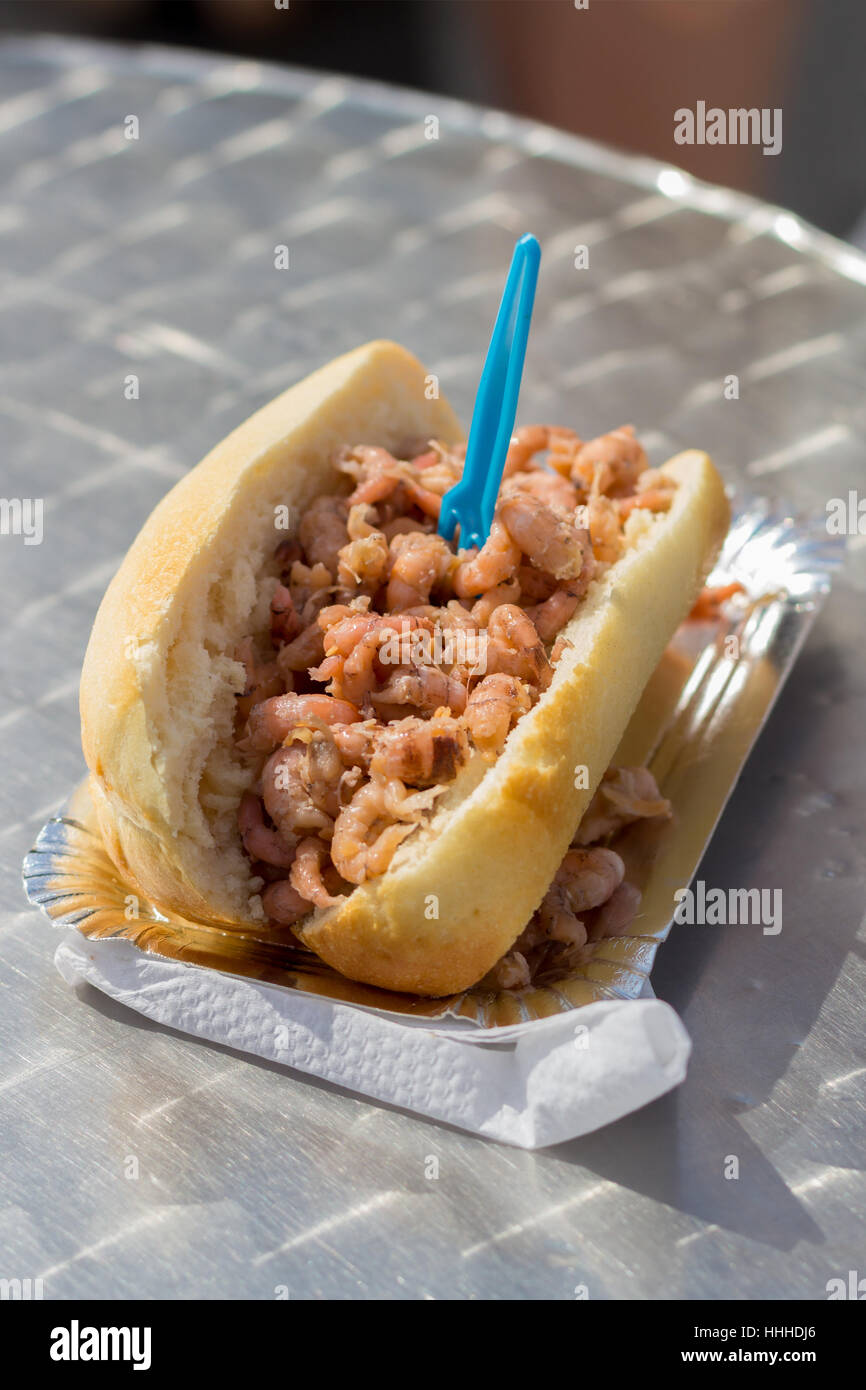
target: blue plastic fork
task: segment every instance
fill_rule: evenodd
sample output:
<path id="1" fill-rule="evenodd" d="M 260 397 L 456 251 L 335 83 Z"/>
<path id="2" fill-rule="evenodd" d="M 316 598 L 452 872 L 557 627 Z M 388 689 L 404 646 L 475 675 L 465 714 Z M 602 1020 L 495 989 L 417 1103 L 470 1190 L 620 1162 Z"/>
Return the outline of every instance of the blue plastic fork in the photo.
<path id="1" fill-rule="evenodd" d="M 442 498 L 438 531 L 449 542 L 460 525 L 460 547 L 482 546 L 489 535 L 515 418 L 541 254 L 539 243 L 533 235 L 525 235 L 517 241 L 481 377 L 471 423 L 463 476 Z"/>

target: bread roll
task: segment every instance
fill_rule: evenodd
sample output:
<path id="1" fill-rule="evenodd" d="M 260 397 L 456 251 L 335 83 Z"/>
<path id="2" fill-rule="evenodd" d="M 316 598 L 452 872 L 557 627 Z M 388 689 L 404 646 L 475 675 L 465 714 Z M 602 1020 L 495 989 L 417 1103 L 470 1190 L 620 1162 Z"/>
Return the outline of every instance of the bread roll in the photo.
<path id="1" fill-rule="evenodd" d="M 430 380 L 417 360 L 396 344 L 377 340 L 330 363 L 253 415 L 173 488 L 148 519 L 103 598 L 87 650 L 81 684 L 82 733 L 93 798 L 106 848 L 120 871 L 154 904 L 183 916 L 241 929 L 261 922 L 262 906 L 236 826 L 237 806 L 252 776 L 232 741 L 236 696 L 244 687 L 244 668 L 231 654 L 244 635 L 266 629 L 268 592 L 260 581 L 281 534 L 275 530 L 275 509 L 287 505 L 297 515 L 318 495 L 336 489 L 335 458 L 341 445 L 362 442 L 397 450 L 410 440 L 460 441 L 460 425 L 444 399 L 428 399 Z M 570 641 L 547 692 L 518 723 L 493 767 L 475 755 L 437 804 L 436 813 L 401 846 L 386 873 L 360 884 L 337 908 L 314 912 L 295 928 L 306 944 L 346 976 L 382 987 L 434 996 L 456 992 L 476 983 L 513 943 L 544 894 L 668 639 L 693 602 L 728 527 L 728 508 L 721 482 L 706 454 L 690 450 L 664 465 L 678 483 L 671 510 L 631 528 L 638 539 L 590 589 L 563 633 Z"/>

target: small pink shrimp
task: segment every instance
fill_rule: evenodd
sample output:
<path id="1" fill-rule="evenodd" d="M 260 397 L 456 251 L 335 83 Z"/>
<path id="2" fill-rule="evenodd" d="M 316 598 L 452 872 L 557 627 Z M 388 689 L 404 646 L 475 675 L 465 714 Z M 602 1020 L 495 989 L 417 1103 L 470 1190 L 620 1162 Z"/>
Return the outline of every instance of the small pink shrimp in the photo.
<path id="1" fill-rule="evenodd" d="M 485 676 L 468 696 L 464 719 L 476 746 L 486 754 L 499 754 L 511 729 L 518 719 L 532 707 L 532 699 L 529 688 L 523 680 L 503 673 L 496 673 Z"/>
<path id="2" fill-rule="evenodd" d="M 625 934 L 638 912 L 642 899 L 641 891 L 633 884 L 624 880 L 605 902 L 587 918 L 587 926 L 590 939 L 595 940 L 619 936 Z"/>
<path id="3" fill-rule="evenodd" d="M 689 613 L 687 621 L 716 621 L 720 616 L 721 605 L 737 594 L 746 594 L 744 586 L 737 580 L 726 585 L 715 587 L 706 587 L 702 590 Z"/>
<path id="4" fill-rule="evenodd" d="M 468 632 L 478 632 L 480 625 L 469 609 L 456 599 L 450 599 L 443 608 L 430 604 L 421 604 L 405 610 L 404 616 L 427 620 L 432 629 L 439 628 L 445 630 L 462 630 Z"/>
<path id="5" fill-rule="evenodd" d="M 318 665 L 308 667 L 308 673 L 314 680 L 331 683 L 329 693 L 338 696 L 343 695 L 341 681 L 345 659 L 351 652 L 359 639 L 376 620 L 375 615 L 370 615 L 364 610 L 343 604 L 334 604 L 322 609 L 317 618 L 317 625 L 320 630 L 320 644 L 317 650 Z M 324 652 L 325 660 L 320 660 Z"/>
<path id="6" fill-rule="evenodd" d="M 516 604 L 520 597 L 520 584 L 516 577 L 508 581 L 498 585 L 484 593 L 473 606 L 471 612 L 472 618 L 481 626 L 486 626 L 494 609 L 503 603 Z"/>
<path id="7" fill-rule="evenodd" d="M 552 678 L 552 670 L 543 645 L 532 621 L 525 611 L 515 605 L 503 604 L 495 609 L 488 624 L 487 667 L 489 672 L 517 676 L 542 690 L 547 688 Z"/>
<path id="8" fill-rule="evenodd" d="M 365 503 L 375 504 L 389 497 L 399 485 L 404 475 L 405 466 L 386 449 L 378 447 L 362 445 L 344 452 L 338 461 L 339 470 L 354 478 L 356 485 L 348 500 L 350 505 Z"/>
<path id="9" fill-rule="evenodd" d="M 339 582 L 347 590 L 362 588 L 370 592 L 378 589 L 383 581 L 387 570 L 388 556 L 388 541 L 381 532 L 375 532 L 368 537 L 352 541 L 341 549 L 337 573 Z"/>
<path id="10" fill-rule="evenodd" d="M 397 668 L 382 688 L 369 696 L 374 706 L 411 706 L 423 713 L 434 714 L 439 708 L 448 708 L 453 714 L 460 714 L 465 709 L 467 697 L 466 687 L 461 681 L 447 674 L 434 666 L 412 666 Z"/>
<path id="11" fill-rule="evenodd" d="M 269 920 L 279 925 L 291 926 L 310 912 L 310 903 L 299 895 L 289 879 L 283 879 L 269 884 L 262 893 L 262 902 L 264 910 Z"/>
<path id="12" fill-rule="evenodd" d="M 432 458 L 432 463 L 422 464 L 420 459 L 413 460 L 412 467 L 416 472 L 421 472 L 420 483 L 424 488 L 435 493 L 441 498 L 461 477 L 463 465 L 462 461 L 447 453 L 423 456 Z"/>
<path id="13" fill-rule="evenodd" d="M 302 516 L 299 527 L 299 539 L 312 565 L 322 564 L 333 574 L 337 570 L 340 549 L 346 544 L 347 536 L 346 528 L 347 510 L 345 499 L 324 494 L 316 499 Z"/>
<path id="14" fill-rule="evenodd" d="M 346 525 L 347 533 L 351 541 L 367 538 L 376 532 L 376 527 L 369 521 L 369 516 L 376 517 L 375 508 L 365 503 L 350 506 Z"/>
<path id="15" fill-rule="evenodd" d="M 387 538 L 365 520 L 365 515 L 370 509 L 365 503 L 351 506 L 347 527 L 349 542 L 340 549 L 337 573 L 338 583 L 347 589 L 363 587 L 372 592 L 379 587 L 384 580 L 387 570 L 389 552 Z"/>
<path id="16" fill-rule="evenodd" d="M 331 571 L 326 565 L 319 563 L 309 566 L 298 560 L 290 567 L 289 586 L 295 608 L 300 617 L 301 625 L 306 626 L 313 622 L 319 612 L 326 604 L 333 585 L 333 576 Z"/>
<path id="17" fill-rule="evenodd" d="M 328 854 L 328 845 L 317 837 L 306 837 L 300 841 L 290 875 L 290 880 L 293 887 L 301 897 L 318 908 L 325 909 L 338 905 L 345 900 L 345 895 L 332 895 L 328 890 L 323 880 L 323 866 Z"/>
<path id="18" fill-rule="evenodd" d="M 313 621 L 291 642 L 281 648 L 277 657 L 277 664 L 279 670 L 288 683 L 293 672 L 299 672 L 310 668 L 322 660 L 324 652 L 322 631 L 317 621 Z"/>
<path id="19" fill-rule="evenodd" d="M 525 988 L 530 985 L 532 977 L 529 965 L 524 955 L 518 951 L 513 949 L 502 957 L 491 969 L 480 983 L 480 987 L 491 990 L 516 990 Z"/>
<path id="20" fill-rule="evenodd" d="M 294 860 L 296 836 L 287 837 L 265 825 L 261 799 L 249 792 L 244 792 L 238 810 L 238 827 L 245 851 L 251 859 L 282 868 L 290 868 Z"/>
<path id="21" fill-rule="evenodd" d="M 273 645 L 278 648 L 291 642 L 298 634 L 301 624 L 293 602 L 291 591 L 282 584 L 277 584 L 270 603 L 270 632 Z"/>
<path id="22" fill-rule="evenodd" d="M 599 563 L 612 564 L 619 558 L 623 547 L 619 508 L 622 504 L 617 504 L 603 494 L 591 495 L 586 508 L 586 516 L 594 557 Z"/>
<path id="23" fill-rule="evenodd" d="M 572 846 L 587 846 L 638 820 L 671 817 L 671 802 L 662 796 L 652 772 L 644 766 L 622 766 L 609 768 L 598 787 L 572 841 Z"/>
<path id="24" fill-rule="evenodd" d="M 591 440 L 581 446 L 575 455 L 572 472 L 572 479 L 588 492 L 622 495 L 633 487 L 638 477 L 649 466 L 646 453 L 635 436 L 634 427 L 628 424 Z"/>
<path id="25" fill-rule="evenodd" d="M 547 466 L 562 477 L 570 477 L 575 456 L 583 442 L 574 431 L 566 427 L 555 427 L 550 427 L 547 460 Z"/>
<path id="26" fill-rule="evenodd" d="M 503 477 L 508 478 L 518 472 L 524 470 L 537 453 L 545 451 L 548 447 L 550 436 L 550 428 L 545 426 L 521 426 L 512 435 L 506 456 Z"/>
<path id="27" fill-rule="evenodd" d="M 329 656 L 334 650 L 334 642 L 331 638 L 331 632 L 344 619 L 365 616 L 345 603 L 331 603 L 320 609 L 308 627 L 304 627 L 302 634 L 278 653 L 277 662 L 282 673 L 307 670 L 320 664 L 326 648 Z"/>
<path id="28" fill-rule="evenodd" d="M 365 615 L 367 626 L 354 625 L 348 640 L 355 638 L 343 664 L 342 672 L 335 683 L 336 692 L 360 707 L 377 686 L 381 671 L 379 660 L 380 646 L 390 637 L 406 638 L 419 627 L 431 628 L 431 623 L 399 614 Z M 350 628 L 347 623 L 339 625 L 337 643 L 343 651 L 342 636 Z"/>
<path id="29" fill-rule="evenodd" d="M 587 939 L 587 931 L 584 924 L 576 915 L 564 885 L 557 875 L 548 889 L 538 910 L 538 925 L 545 938 L 572 946 L 584 946 Z"/>
<path id="30" fill-rule="evenodd" d="M 235 659 L 243 663 L 245 670 L 245 685 L 242 693 L 236 695 L 236 729 L 242 729 L 255 705 L 271 697 L 282 693 L 287 682 L 291 689 L 291 672 L 288 679 L 285 683 L 275 662 L 260 663 L 256 656 L 252 639 L 248 637 L 240 642 L 235 652 Z"/>
<path id="31" fill-rule="evenodd" d="M 675 492 L 678 485 L 677 480 L 669 474 L 664 472 L 662 468 L 648 468 L 638 476 L 635 486 L 635 490 L 638 494 L 657 490 Z"/>
<path id="32" fill-rule="evenodd" d="M 244 743 L 247 750 L 268 751 L 284 741 L 294 728 L 318 721 L 328 724 L 353 722 L 359 718 L 359 711 L 353 703 L 325 694 L 313 694 L 299 695 L 292 693 L 273 697 L 255 706 L 249 719 L 247 736 Z"/>
<path id="33" fill-rule="evenodd" d="M 673 501 L 673 492 L 665 489 L 655 489 L 619 499 L 617 504 L 620 515 L 624 521 L 635 509 L 645 509 L 655 512 L 661 512 L 669 510 Z"/>
<path id="34" fill-rule="evenodd" d="M 331 605 L 319 614 L 318 623 L 324 635 L 325 650 L 328 655 L 336 653 L 343 657 L 350 655 L 361 638 L 369 631 L 376 627 L 379 621 L 378 615 L 353 610 L 345 605 Z"/>
<path id="35" fill-rule="evenodd" d="M 423 521 L 407 516 L 398 516 L 382 525 L 381 529 L 389 543 L 398 535 L 414 533 L 430 534 L 431 528 L 431 523 L 428 519 Z"/>
<path id="36" fill-rule="evenodd" d="M 548 506 L 570 516 L 579 502 L 578 491 L 569 479 L 547 469 L 535 469 L 530 472 L 520 472 L 512 475 L 506 486 L 505 496 L 517 492 L 533 495 Z"/>
<path id="37" fill-rule="evenodd" d="M 338 809 L 338 785 L 344 769 L 334 742 L 318 733 L 307 743 L 295 743 L 279 748 L 267 761 L 261 779 L 263 800 L 268 814 L 284 836 L 296 838 L 311 833 L 330 835 Z"/>
<path id="38" fill-rule="evenodd" d="M 411 457 L 411 466 L 417 470 L 424 470 L 433 467 L 439 463 L 440 459 L 440 454 L 433 448 Z"/>
<path id="39" fill-rule="evenodd" d="M 552 575 L 547 574 L 530 564 L 524 563 L 519 566 L 517 573 L 521 594 L 521 601 L 524 605 L 529 604 L 536 604 L 544 601 L 554 593 L 558 586 L 556 579 Z"/>
<path id="40" fill-rule="evenodd" d="M 387 608 L 393 612 L 426 604 L 433 589 L 442 583 L 454 563 L 454 555 L 443 538 L 437 534 L 421 535 L 409 533 L 395 537 L 390 544 L 392 563 L 386 598 Z"/>
<path id="41" fill-rule="evenodd" d="M 406 480 L 405 485 L 405 492 L 410 501 L 426 515 L 438 521 L 442 498 L 441 495 L 422 485 L 412 480 Z"/>
<path id="42" fill-rule="evenodd" d="M 338 724 L 330 726 L 331 732 L 343 763 L 347 766 L 368 770 L 374 746 L 374 736 L 379 728 L 375 718 L 344 725 Z"/>
<path id="43" fill-rule="evenodd" d="M 555 426 L 522 426 L 517 429 L 511 439 L 505 463 L 504 477 L 508 478 L 532 466 L 535 455 L 550 450 L 551 462 L 554 467 L 563 455 L 571 459 L 580 444 L 579 438 L 570 428 Z"/>
<path id="44" fill-rule="evenodd" d="M 469 746 L 465 729 L 453 718 L 440 716 L 429 719 L 408 718 L 394 722 L 377 731 L 374 737 L 375 750 L 369 767 L 375 777 L 394 779 L 413 786 L 431 786 L 452 780 L 469 755 Z"/>
<path id="45" fill-rule="evenodd" d="M 414 824 L 395 823 L 387 824 L 390 814 L 385 783 L 375 781 L 364 784 L 337 816 L 331 846 L 332 862 L 340 874 L 348 883 L 359 884 L 368 878 L 384 872 L 402 840 L 415 829 Z"/>
<path id="46" fill-rule="evenodd" d="M 303 551 L 299 541 L 294 538 L 287 538 L 278 545 L 274 552 L 274 558 L 278 565 L 283 578 L 288 577 L 294 563 L 302 560 Z"/>
<path id="47" fill-rule="evenodd" d="M 474 598 L 509 580 L 520 563 L 521 553 L 519 545 L 513 540 L 499 517 L 494 517 L 489 537 L 481 549 L 474 553 L 470 551 L 460 553 L 460 561 L 454 573 L 454 588 L 458 597 L 463 599 Z"/>
<path id="48" fill-rule="evenodd" d="M 477 631 L 480 625 L 469 609 L 458 599 L 450 599 L 441 612 L 440 626 L 467 630 L 468 631 Z"/>
<path id="49" fill-rule="evenodd" d="M 623 881 L 625 870 L 624 862 L 619 855 L 611 850 L 599 847 L 591 847 L 583 849 L 570 849 L 566 854 L 554 879 L 562 887 L 575 914 L 597 907 L 606 902 Z"/>
<path id="50" fill-rule="evenodd" d="M 343 697 L 360 708 L 379 682 L 375 664 L 381 640 L 380 621 L 379 617 L 373 617 L 344 660 L 343 669 L 337 685 Z"/>
<path id="51" fill-rule="evenodd" d="M 576 578 L 584 568 L 586 551 L 590 544 L 588 532 L 530 494 L 519 493 L 505 496 L 498 506 L 498 515 L 515 543 L 535 566 L 559 579 Z"/>
<path id="52" fill-rule="evenodd" d="M 344 661 L 340 656 L 335 653 L 317 664 L 308 668 L 308 674 L 312 680 L 325 686 L 328 694 L 339 698 L 342 694 L 342 688 L 341 683 Z"/>
<path id="53" fill-rule="evenodd" d="M 532 621 L 542 642 L 549 645 L 573 615 L 581 598 L 583 590 L 579 584 L 574 582 L 564 582 L 550 596 L 539 605 L 528 607 L 525 611 Z"/>

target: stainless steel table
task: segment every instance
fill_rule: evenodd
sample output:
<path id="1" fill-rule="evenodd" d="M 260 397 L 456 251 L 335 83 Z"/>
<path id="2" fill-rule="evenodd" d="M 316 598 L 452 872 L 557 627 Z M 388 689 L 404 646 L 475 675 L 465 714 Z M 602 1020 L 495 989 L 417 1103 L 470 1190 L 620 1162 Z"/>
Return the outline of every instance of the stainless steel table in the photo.
<path id="1" fill-rule="evenodd" d="M 692 442 L 709 448 L 737 486 L 822 512 L 828 499 L 866 486 L 866 270 L 863 259 L 774 211 L 552 132 L 441 100 L 230 60 L 46 40 L 0 48 L 0 248 L 0 410 L 4 496 L 44 498 L 44 542 L 0 535 L 3 623 L 0 691 L 2 892 L 0 1277 L 44 1277 L 46 1297 L 273 1298 L 281 1285 L 295 1298 L 570 1298 L 585 1284 L 591 1298 L 825 1297 L 826 1280 L 865 1268 L 863 1151 L 864 845 L 866 762 L 865 537 L 854 538 L 847 567 L 754 754 L 700 872 L 709 885 L 783 888 L 784 928 L 775 938 L 750 927 L 676 929 L 660 956 L 654 986 L 681 1014 L 695 1042 L 690 1074 L 679 1091 L 594 1136 L 535 1155 L 498 1147 L 153 1026 L 94 992 L 70 993 L 51 966 L 57 932 L 22 901 L 18 866 L 40 826 L 82 774 L 76 703 L 77 673 L 98 597 L 141 521 L 169 484 L 254 407 L 333 354 L 375 335 L 396 336 L 426 360 L 465 417 L 514 235 L 531 227 L 543 240 L 544 261 L 521 417 L 563 420 L 587 435 L 632 418 L 657 457 Z M 739 377 L 739 399 L 725 399 L 724 377 Z M 279 245 L 289 247 L 289 269 L 274 268 Z M 439 1180 L 424 1177 L 429 1155 L 439 1158 Z M 739 1179 L 724 1177 L 729 1155 L 739 1158 Z"/>

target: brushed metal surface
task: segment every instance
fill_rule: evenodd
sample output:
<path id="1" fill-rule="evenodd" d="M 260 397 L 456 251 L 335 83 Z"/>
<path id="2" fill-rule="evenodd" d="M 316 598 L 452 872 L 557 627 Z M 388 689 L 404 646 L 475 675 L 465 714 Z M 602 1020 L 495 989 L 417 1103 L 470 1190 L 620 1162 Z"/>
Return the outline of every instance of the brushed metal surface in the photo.
<path id="1" fill-rule="evenodd" d="M 681 1090 L 600 1133 L 537 1155 L 506 1150 L 156 1028 L 93 992 L 71 995 L 50 966 L 56 933 L 22 899 L 20 858 L 82 773 L 75 699 L 81 655 L 100 593 L 142 520 L 168 485 L 253 408 L 315 365 L 369 336 L 394 336 L 422 355 L 465 417 L 513 237 L 531 228 L 545 253 L 520 417 L 563 419 L 588 435 L 630 418 L 658 458 L 693 443 L 710 449 L 728 479 L 804 511 L 865 485 L 866 289 L 863 259 L 778 212 L 560 135 L 442 100 L 220 59 L 49 40 L 0 47 L 0 392 L 4 496 L 44 498 L 44 543 L 0 535 L 4 659 L 0 681 L 2 900 L 0 967 L 0 1277 L 44 1277 L 46 1297 L 296 1297 L 572 1298 L 582 1284 L 593 1298 L 825 1297 L 826 1280 L 864 1267 L 864 790 L 866 541 L 859 536 L 698 872 L 710 886 L 782 888 L 785 925 L 776 937 L 748 927 L 675 929 L 653 972 L 655 990 L 681 1012 L 696 1047 Z M 289 246 L 290 269 L 274 269 L 275 246 Z M 724 377 L 739 376 L 739 400 L 724 399 Z M 139 376 L 140 399 L 124 399 L 124 378 Z M 124 139 L 125 116 L 139 116 L 139 140 Z M 424 116 L 439 116 L 439 140 L 425 139 Z M 578 244 L 589 246 L 590 268 L 574 268 Z M 739 1158 L 739 1179 L 724 1178 L 730 1155 Z"/>

